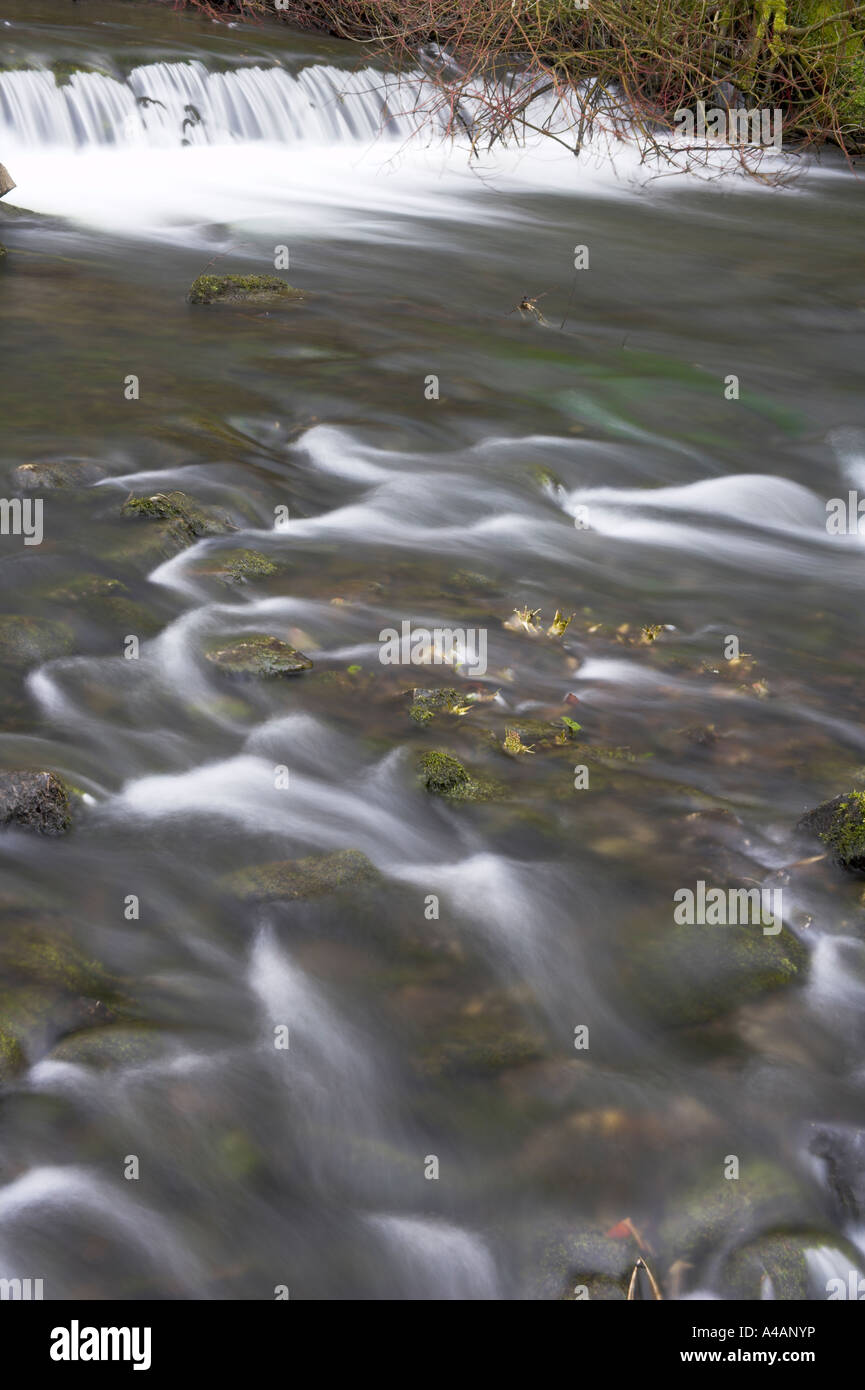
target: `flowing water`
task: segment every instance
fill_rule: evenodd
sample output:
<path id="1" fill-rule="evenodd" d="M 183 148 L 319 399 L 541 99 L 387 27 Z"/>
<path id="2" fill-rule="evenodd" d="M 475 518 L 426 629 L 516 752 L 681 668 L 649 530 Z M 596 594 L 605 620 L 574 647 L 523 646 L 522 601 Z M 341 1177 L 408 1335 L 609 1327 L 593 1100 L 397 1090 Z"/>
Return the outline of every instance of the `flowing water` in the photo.
<path id="1" fill-rule="evenodd" d="M 655 178 L 626 144 L 574 159 L 552 141 L 470 158 L 415 114 L 423 86 L 400 87 L 349 46 L 264 26 L 215 25 L 146 4 L 7 0 L 2 19 L 0 155 L 18 185 L 0 206 L 4 355 L 0 395 L 8 498 L 19 464 L 88 460 L 90 485 L 44 491 L 43 543 L 2 537 L 2 766 L 53 768 L 81 793 L 71 834 L 51 840 L 7 827 L 0 837 L 6 941 L 63 939 L 91 973 L 21 972 L 3 986 L 0 1028 L 26 1013 L 24 1060 L 0 1092 L 0 1276 L 43 1278 L 50 1298 L 444 1298 L 620 1297 L 641 1248 L 671 1297 L 821 1297 L 861 1261 L 863 1214 L 839 1178 L 838 1150 L 863 1124 L 865 928 L 859 887 L 793 833 L 802 811 L 853 784 L 865 764 L 862 541 L 826 532 L 826 501 L 865 486 L 861 181 L 829 159 L 778 189 L 742 179 Z M 784 934 L 729 947 L 720 925 L 671 938 L 673 894 L 700 881 L 784 890 Z M 222 880 L 237 869 L 350 849 L 379 871 L 330 894 L 242 903 Z M 201 271 L 272 273 L 284 247 L 304 301 L 279 311 L 193 308 L 186 291 Z M 121 517 L 125 498 L 178 489 L 230 516 L 238 530 L 161 553 L 151 523 Z M 403 623 L 484 633 L 486 671 L 381 663 L 379 633 Z M 268 632 L 305 650 L 314 669 L 292 680 L 230 683 L 203 655 L 214 642 Z M 476 804 L 431 795 L 417 780 L 419 754 L 447 749 L 502 792 Z M 411 688 L 456 687 L 468 712 L 411 720 Z M 219 563 L 240 547 L 266 555 L 274 572 L 227 584 Z M 545 635 L 557 609 L 575 616 L 563 637 Z M 501 744 L 514 727 L 533 753 L 508 755 Z M 541 627 L 507 624 L 515 610 L 541 610 Z"/>

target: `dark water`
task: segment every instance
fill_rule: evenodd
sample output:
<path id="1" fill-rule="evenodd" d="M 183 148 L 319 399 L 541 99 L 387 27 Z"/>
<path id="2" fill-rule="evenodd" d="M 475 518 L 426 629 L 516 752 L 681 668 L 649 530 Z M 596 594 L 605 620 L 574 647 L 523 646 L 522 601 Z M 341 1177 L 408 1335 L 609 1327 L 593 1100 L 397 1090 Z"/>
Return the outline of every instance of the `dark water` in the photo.
<path id="1" fill-rule="evenodd" d="M 461 154 L 411 147 L 402 126 L 371 140 L 367 97 L 328 98 L 321 124 L 292 96 L 293 128 L 241 140 L 207 126 L 181 147 L 170 96 L 177 76 L 152 71 L 132 89 L 167 98 L 148 133 L 95 107 L 105 140 L 64 144 L 55 113 L 35 135 L 0 106 L 0 155 L 19 185 L 0 207 L 4 348 L 0 396 L 7 497 L 20 464 L 73 459 L 99 464 L 103 482 L 44 490 L 44 542 L 2 537 L 2 766 L 52 768 L 85 795 L 70 835 L 52 841 L 7 828 L 0 837 L 5 917 L 0 1027 L 23 1039 L 24 1060 L 0 1093 L 0 1275 L 44 1277 L 47 1297 L 265 1299 L 287 1285 L 293 1298 L 503 1298 L 620 1297 L 641 1248 L 670 1296 L 826 1298 L 829 1279 L 861 1263 L 861 1211 L 812 1144 L 862 1125 L 865 974 L 861 889 L 792 832 L 803 810 L 864 776 L 862 543 L 826 533 L 826 502 L 865 485 L 861 183 L 837 170 L 810 171 L 786 191 L 676 179 L 645 184 L 627 153 L 617 171 L 522 153 L 470 173 Z M 136 65 L 198 59 L 211 70 L 331 64 L 352 78 L 352 50 L 270 29 L 228 30 L 134 5 L 11 4 L 6 63 L 30 73 L 62 57 L 121 85 Z M 344 850 L 362 851 L 382 876 L 321 897 L 241 904 L 221 880 L 234 869 Z M 698 882 L 783 890 L 783 934 L 698 925 L 673 934 L 673 894 Z M 202 269 L 270 272 L 281 244 L 306 301 L 281 311 L 194 309 L 184 296 Z M 379 632 L 403 622 L 485 633 L 486 674 L 380 663 Z M 125 497 L 178 490 L 229 515 L 238 531 L 161 552 L 159 526 L 119 515 Z M 205 658 L 206 649 L 253 632 L 273 633 L 309 654 L 314 670 L 284 681 L 231 683 Z M 502 792 L 476 805 L 433 796 L 418 783 L 417 758 L 447 749 Z M 408 716 L 413 686 L 494 695 L 421 726 Z M 227 550 L 263 553 L 276 572 L 233 586 L 219 576 Z M 505 626 L 516 609 L 542 610 L 538 634 Z M 563 638 L 544 635 L 557 609 L 575 615 Z M 508 756 L 501 744 L 514 727 L 534 753 Z M 523 295 L 538 296 L 544 320 L 512 310 Z M 575 245 L 589 247 L 589 270 L 573 271 Z"/>

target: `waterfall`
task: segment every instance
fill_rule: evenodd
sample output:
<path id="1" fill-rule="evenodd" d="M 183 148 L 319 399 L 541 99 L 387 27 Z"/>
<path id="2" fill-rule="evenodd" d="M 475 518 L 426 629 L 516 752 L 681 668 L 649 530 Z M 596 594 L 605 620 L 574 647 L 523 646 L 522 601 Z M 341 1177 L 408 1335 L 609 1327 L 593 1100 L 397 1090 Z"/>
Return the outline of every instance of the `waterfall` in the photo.
<path id="1" fill-rule="evenodd" d="M 161 62 L 135 68 L 124 82 L 96 72 L 78 72 L 59 86 L 52 70 L 40 68 L 0 73 L 0 135 L 4 148 L 123 146 L 169 146 L 221 144 L 236 141 L 264 141 L 289 144 L 367 142 L 384 136 L 399 140 L 412 135 L 424 121 L 417 108 L 424 100 L 424 80 L 400 80 L 371 68 L 353 71 L 315 64 L 293 74 L 281 67 L 251 67 L 212 73 L 199 61 L 174 63 Z"/>

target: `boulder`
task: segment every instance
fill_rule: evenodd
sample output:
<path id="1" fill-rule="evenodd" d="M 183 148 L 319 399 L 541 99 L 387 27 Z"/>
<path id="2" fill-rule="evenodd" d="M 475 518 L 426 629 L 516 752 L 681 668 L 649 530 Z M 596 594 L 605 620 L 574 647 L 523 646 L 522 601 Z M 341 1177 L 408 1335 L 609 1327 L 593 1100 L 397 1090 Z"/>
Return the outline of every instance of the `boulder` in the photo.
<path id="1" fill-rule="evenodd" d="M 0 163 L 0 197 L 5 196 L 9 192 L 16 187 L 16 185 L 5 166 Z"/>
<path id="2" fill-rule="evenodd" d="M 822 803 L 802 817 L 797 828 L 818 837 L 829 849 L 838 865 L 850 871 L 865 872 L 865 791 L 851 791 Z"/>
<path id="3" fill-rule="evenodd" d="M 14 470 L 14 480 L 18 488 L 25 491 L 67 489 L 82 488 L 98 481 L 106 476 L 106 470 L 98 463 L 86 460 L 36 461 L 21 465 Z"/>
<path id="4" fill-rule="evenodd" d="M 57 835 L 65 833 L 71 827 L 71 809 L 67 791 L 61 780 L 53 773 L 46 771 L 11 771 L 0 773 L 0 825 L 14 825 L 23 827 L 45 835 Z"/>

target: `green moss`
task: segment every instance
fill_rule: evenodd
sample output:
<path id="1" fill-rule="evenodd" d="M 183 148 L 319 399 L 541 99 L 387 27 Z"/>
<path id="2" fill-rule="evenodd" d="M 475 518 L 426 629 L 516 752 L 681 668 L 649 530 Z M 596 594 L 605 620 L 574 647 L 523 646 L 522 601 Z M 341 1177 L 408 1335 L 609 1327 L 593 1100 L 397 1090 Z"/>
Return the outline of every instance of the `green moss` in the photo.
<path id="1" fill-rule="evenodd" d="M 381 876 L 364 854 L 353 849 L 254 866 L 231 873 L 220 880 L 220 887 L 242 900 L 258 902 L 307 899 L 378 882 Z"/>
<path id="2" fill-rule="evenodd" d="M 770 1279 L 774 1300 L 807 1301 L 817 1296 L 826 1297 L 826 1292 L 815 1290 L 806 1257 L 809 1251 L 826 1247 L 837 1252 L 842 1258 L 839 1264 L 862 1274 L 862 1260 L 853 1247 L 835 1235 L 820 1230 L 792 1233 L 767 1233 L 734 1252 L 724 1266 L 721 1281 L 721 1293 L 729 1300 L 757 1300 L 762 1298 L 765 1278 Z"/>
<path id="3" fill-rule="evenodd" d="M 820 837 L 830 847 L 838 862 L 846 868 L 865 869 L 865 792 L 851 792 L 840 801 L 830 826 Z"/>
<path id="4" fill-rule="evenodd" d="M 437 749 L 423 755 L 419 764 L 421 781 L 429 792 L 446 797 L 451 800 L 474 801 L 487 801 L 506 794 L 506 789 L 499 782 L 470 774 L 460 762 L 449 753 Z"/>
<path id="5" fill-rule="evenodd" d="M 589 1301 L 626 1301 L 629 1278 L 637 1254 L 635 1241 L 609 1239 L 599 1230 L 545 1232 L 534 1244 L 529 1263 L 528 1278 L 528 1294 L 530 1298 L 548 1301 L 577 1301 L 577 1289 L 586 1290 Z M 580 1299 L 587 1296 L 581 1292 Z"/>
<path id="6" fill-rule="evenodd" d="M 238 530 L 229 517 L 201 504 L 180 490 L 166 494 L 160 493 L 147 496 L 131 497 L 122 505 L 121 514 L 126 517 L 168 522 L 176 535 L 187 542 L 201 537 L 226 534 Z"/>
<path id="7" fill-rule="evenodd" d="M 215 562 L 214 568 L 209 572 L 231 584 L 241 584 L 253 579 L 269 577 L 278 572 L 279 566 L 262 553 L 251 549 L 240 549 L 221 553 L 214 558 Z"/>
<path id="8" fill-rule="evenodd" d="M 677 1026 L 701 1023 L 728 1013 L 750 999 L 789 985 L 805 972 L 809 952 L 785 926 L 778 935 L 764 935 L 760 926 L 687 925 L 675 928 L 650 945 L 635 950 L 622 968 L 645 1011 L 663 1022 Z"/>
<path id="9" fill-rule="evenodd" d="M 265 679 L 295 675 L 313 668 L 312 660 L 281 639 L 265 634 L 252 634 L 227 646 L 221 646 L 205 652 L 206 658 L 223 672 L 234 677 Z"/>
<path id="10" fill-rule="evenodd" d="M 25 1066 L 26 1060 L 21 1047 L 17 1039 L 0 1026 L 0 1083 L 10 1080 Z"/>
<path id="11" fill-rule="evenodd" d="M 414 689 L 409 714 L 413 721 L 423 726 L 432 721 L 437 714 L 450 712 L 462 702 L 459 693 L 455 688 L 446 688 L 438 690 Z"/>
<path id="12" fill-rule="evenodd" d="M 68 788 L 55 774 L 45 771 L 10 771 L 0 773 L 0 825 L 14 825 L 46 835 L 57 835 L 65 833 L 71 827 L 72 819 Z"/>
<path id="13" fill-rule="evenodd" d="M 268 275 L 201 275 L 193 282 L 188 297 L 191 304 L 281 303 L 303 299 L 303 292 L 296 289 L 279 277 Z"/>
<path id="14" fill-rule="evenodd" d="M 19 668 L 35 665 L 67 653 L 71 650 L 74 640 L 72 630 L 67 624 L 25 615 L 1 615 L 0 620 L 0 663 Z"/>

